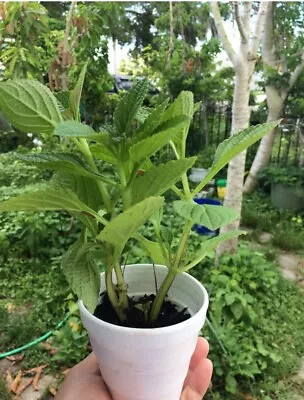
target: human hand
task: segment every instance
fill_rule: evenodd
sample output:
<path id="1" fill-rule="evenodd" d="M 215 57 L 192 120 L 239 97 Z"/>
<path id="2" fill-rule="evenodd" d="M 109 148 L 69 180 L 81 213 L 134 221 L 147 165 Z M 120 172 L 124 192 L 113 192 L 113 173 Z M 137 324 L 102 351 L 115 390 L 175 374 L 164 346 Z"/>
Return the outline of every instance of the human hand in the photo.
<path id="1" fill-rule="evenodd" d="M 73 368 L 70 372 L 55 398 L 55 400 L 112 400 L 112 399 L 101 376 L 96 356 L 92 352 L 88 357 Z M 180 400 L 201 400 L 208 388 L 212 374 L 212 363 L 207 358 L 209 348 L 208 343 L 205 339 L 199 337 L 196 348 L 191 360 L 187 376 L 185 380 L 184 387 Z"/>

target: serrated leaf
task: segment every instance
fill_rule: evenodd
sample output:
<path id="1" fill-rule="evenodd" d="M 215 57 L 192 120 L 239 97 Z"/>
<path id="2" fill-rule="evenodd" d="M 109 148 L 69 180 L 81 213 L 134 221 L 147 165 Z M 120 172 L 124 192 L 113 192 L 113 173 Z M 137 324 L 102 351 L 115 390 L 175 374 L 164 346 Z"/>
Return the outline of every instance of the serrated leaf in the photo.
<path id="1" fill-rule="evenodd" d="M 0 203 L 0 212 L 21 211 L 57 211 L 61 210 L 86 213 L 92 216 L 98 217 L 97 213 L 85 204 L 79 200 L 75 193 L 67 189 L 61 189 L 57 187 L 47 187 L 49 188 L 20 195 L 9 199 Z"/>
<path id="2" fill-rule="evenodd" d="M 105 146 L 100 144 L 95 144 L 90 146 L 90 149 L 94 157 L 95 157 L 101 160 L 109 163 L 114 165 L 117 164 L 117 158 L 113 152 L 112 150 Z"/>
<path id="3" fill-rule="evenodd" d="M 223 141 L 218 147 L 215 154 L 213 163 L 207 175 L 194 191 L 194 194 L 198 193 L 215 175 L 237 155 L 259 140 L 275 128 L 279 124 L 280 120 L 279 121 L 269 122 L 262 124 L 250 127 L 238 133 Z"/>
<path id="4" fill-rule="evenodd" d="M 195 260 L 181 270 L 185 272 L 189 270 L 199 263 L 202 260 L 212 251 L 214 251 L 219 244 L 225 241 L 246 233 L 245 231 L 237 230 L 233 230 L 235 231 L 230 231 L 209 239 L 203 242 L 200 248 L 196 251 L 195 256 Z"/>
<path id="5" fill-rule="evenodd" d="M 133 236 L 142 225 L 163 205 L 164 199 L 161 197 L 149 197 L 126 210 L 110 221 L 103 230 L 97 237 L 98 240 L 105 241 L 122 250 L 129 238 Z"/>
<path id="6" fill-rule="evenodd" d="M 161 248 L 159 244 L 159 243 L 149 240 L 146 238 L 138 235 L 136 238 L 140 243 L 143 247 L 147 254 L 152 260 L 155 264 L 166 265 L 167 265 L 167 258 L 164 258 Z"/>
<path id="7" fill-rule="evenodd" d="M 149 115 L 151 111 L 152 110 L 147 107 L 140 107 L 135 117 L 136 120 L 142 124 L 146 120 Z"/>
<path id="8" fill-rule="evenodd" d="M 96 245 L 92 243 L 83 243 L 81 239 L 79 239 L 71 246 L 63 257 L 61 265 L 62 265 L 63 271 L 70 286 L 74 293 L 82 300 L 89 311 L 93 313 L 98 302 L 100 286 L 100 274 L 98 269 L 90 252 Z"/>
<path id="9" fill-rule="evenodd" d="M 18 80 L 14 81 L 0 82 L 0 108 L 13 126 L 22 131 L 28 133 L 52 133 L 57 124 L 63 120 L 59 109 L 57 100 L 50 90 L 39 82 L 32 80 Z"/>
<path id="10" fill-rule="evenodd" d="M 142 140 L 137 143 L 132 145 L 130 149 L 131 158 L 132 158 L 135 164 L 139 165 L 152 155 L 159 150 L 166 144 L 172 140 L 177 136 L 178 136 L 183 129 L 184 122 L 180 122 L 175 126 L 168 129 L 160 132 Z"/>
<path id="11" fill-rule="evenodd" d="M 180 133 L 180 135 L 176 136 L 173 141 L 180 157 L 185 157 L 185 148 L 184 144 L 186 141 L 191 121 L 195 110 L 194 106 L 193 93 L 189 91 L 182 91 L 172 104 L 169 107 L 165 112 L 162 119 L 162 123 L 163 123 L 174 118 L 180 117 L 182 116 L 186 117 L 186 121 L 184 124 L 183 130 Z"/>
<path id="12" fill-rule="evenodd" d="M 59 123 L 54 130 L 54 135 L 56 135 L 62 137 L 75 137 L 86 138 L 96 134 L 96 132 L 88 125 L 83 124 L 79 122 L 71 120 L 70 120 Z"/>
<path id="13" fill-rule="evenodd" d="M 173 203 L 174 208 L 178 214 L 187 220 L 190 220 L 211 230 L 215 230 L 230 223 L 238 217 L 238 213 L 233 209 L 229 207 L 212 205 L 203 204 L 203 205 L 188 202 L 180 200 Z"/>
<path id="14" fill-rule="evenodd" d="M 157 128 L 160 125 L 163 114 L 168 104 L 168 100 L 166 100 L 155 108 L 149 115 L 146 119 L 141 127 L 137 129 L 137 130 L 134 134 L 134 143 L 143 139 L 151 135 Z"/>
<path id="15" fill-rule="evenodd" d="M 131 127 L 133 121 L 140 108 L 147 93 L 149 84 L 148 85 L 148 80 L 144 79 L 136 82 L 128 92 L 127 92 L 119 103 L 114 113 L 114 122 L 116 129 L 119 134 L 128 133 Z"/>
<path id="16" fill-rule="evenodd" d="M 54 95 L 59 102 L 63 109 L 62 111 L 66 110 L 70 108 L 70 102 L 69 98 L 70 92 L 66 91 L 60 91 L 62 92 L 58 92 L 54 93 Z"/>
<path id="17" fill-rule="evenodd" d="M 38 153 L 36 154 L 18 154 L 18 158 L 22 160 L 35 165 L 40 168 L 44 168 L 49 169 L 56 170 L 90 178 L 102 181 L 108 184 L 115 185 L 115 182 L 112 181 L 98 173 L 90 169 L 90 167 L 79 157 L 73 154 L 65 153 Z"/>
<path id="18" fill-rule="evenodd" d="M 64 173 L 59 172 L 53 176 L 52 181 L 52 185 L 73 191 L 81 201 L 87 205 L 95 211 L 99 211 L 102 205 L 102 198 L 96 181 L 87 177 Z"/>
<path id="19" fill-rule="evenodd" d="M 70 96 L 70 102 L 73 113 L 74 116 L 77 121 L 80 119 L 79 111 L 80 107 L 81 93 L 82 95 L 83 86 L 87 68 L 87 62 L 82 69 L 80 73 L 76 84 L 73 90 L 71 91 Z"/>
<path id="20" fill-rule="evenodd" d="M 191 157 L 193 158 L 169 161 L 168 163 L 155 166 L 146 171 L 143 176 L 138 176 L 133 182 L 131 186 L 132 200 L 132 204 L 139 202 L 145 198 L 150 196 L 161 195 L 173 185 L 181 176 L 184 173 L 195 163 L 197 157 Z"/>
<path id="21" fill-rule="evenodd" d="M 219 145 L 215 153 L 213 162 L 212 167 L 213 168 L 219 163 L 227 163 L 227 159 L 231 159 L 254 143 L 276 127 L 280 121 L 275 121 L 250 127 L 237 134 L 236 134 L 225 140 Z"/>

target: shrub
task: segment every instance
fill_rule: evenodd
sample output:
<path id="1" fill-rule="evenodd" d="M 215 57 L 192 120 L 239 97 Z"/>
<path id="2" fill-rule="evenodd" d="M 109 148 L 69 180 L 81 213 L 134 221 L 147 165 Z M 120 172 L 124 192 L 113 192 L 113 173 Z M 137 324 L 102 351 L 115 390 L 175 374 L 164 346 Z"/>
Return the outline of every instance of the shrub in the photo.
<path id="1" fill-rule="evenodd" d="M 263 379 L 270 373 L 275 380 L 281 375 L 295 371 L 299 363 L 300 355 L 304 350 L 304 335 L 303 328 L 304 318 L 301 311 L 304 306 L 304 297 L 300 290 L 281 276 L 279 271 L 271 262 L 267 261 L 262 253 L 249 251 L 244 243 L 237 254 L 222 257 L 218 268 L 212 269 L 205 278 L 210 294 L 210 305 L 209 316 L 212 326 L 207 328 L 206 332 L 210 338 L 210 355 L 214 364 L 214 389 L 223 392 L 223 387 L 229 393 L 236 393 L 241 385 L 248 388 L 252 379 Z"/>

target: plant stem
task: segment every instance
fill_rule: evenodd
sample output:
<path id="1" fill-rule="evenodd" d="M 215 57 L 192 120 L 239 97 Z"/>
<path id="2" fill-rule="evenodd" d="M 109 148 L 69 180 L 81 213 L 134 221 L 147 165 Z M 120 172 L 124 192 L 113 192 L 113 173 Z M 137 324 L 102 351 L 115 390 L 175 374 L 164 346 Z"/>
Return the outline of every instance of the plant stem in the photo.
<path id="1" fill-rule="evenodd" d="M 163 282 L 157 294 L 155 299 L 154 299 L 150 314 L 150 319 L 151 321 L 155 321 L 158 317 L 162 306 L 166 296 L 175 278 L 178 273 L 178 271 L 171 269 L 169 269 L 168 273 Z"/>
<path id="2" fill-rule="evenodd" d="M 116 292 L 115 287 L 112 280 L 112 270 L 105 273 L 105 277 L 106 289 L 109 299 L 119 318 L 122 322 L 124 319 L 124 315 L 120 307 L 118 298 Z"/>
<path id="3" fill-rule="evenodd" d="M 182 176 L 182 181 L 184 192 L 186 199 L 187 200 L 191 200 L 193 197 L 190 190 L 188 180 L 187 175 L 185 172 Z"/>
<path id="4" fill-rule="evenodd" d="M 122 166 L 119 163 L 118 166 L 118 170 L 121 183 L 122 187 L 122 193 L 124 210 L 128 209 L 130 206 L 131 201 L 130 196 L 130 192 L 129 187 L 128 187 L 126 178 L 125 173 Z"/>
<path id="5" fill-rule="evenodd" d="M 114 268 L 117 280 L 118 301 L 118 302 L 120 310 L 125 310 L 128 306 L 127 286 L 126 286 L 119 262 L 117 261 L 115 264 Z"/>
<path id="6" fill-rule="evenodd" d="M 87 139 L 81 138 L 78 141 L 77 139 L 73 141 L 77 146 L 81 152 L 82 152 L 91 168 L 92 168 L 94 172 L 99 172 L 92 155 L 88 144 L 86 140 Z M 106 187 L 103 182 L 97 181 L 96 182 L 98 187 L 105 205 L 108 211 L 111 207 L 111 200 L 108 192 Z"/>
<path id="7" fill-rule="evenodd" d="M 189 235 L 190 234 L 193 223 L 191 220 L 190 220 L 185 223 L 179 246 L 174 262 L 174 267 L 177 269 L 179 269 L 179 265 L 185 249 Z"/>

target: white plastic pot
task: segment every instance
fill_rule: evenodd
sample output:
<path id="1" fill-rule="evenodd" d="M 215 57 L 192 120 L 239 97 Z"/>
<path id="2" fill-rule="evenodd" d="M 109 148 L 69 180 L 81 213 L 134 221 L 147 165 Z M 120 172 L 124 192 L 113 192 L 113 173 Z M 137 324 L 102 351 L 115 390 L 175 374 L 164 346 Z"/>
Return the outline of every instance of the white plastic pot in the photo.
<path id="1" fill-rule="evenodd" d="M 184 273 L 178 275 L 169 291 L 169 299 L 183 307 L 187 307 L 192 317 L 185 321 L 175 325 L 162 328 L 148 329 L 141 329 L 122 327 L 105 322 L 95 317 L 87 310 L 81 300 L 79 304 L 82 321 L 88 332 L 93 349 L 97 357 L 102 375 L 111 393 L 113 400 L 179 400 L 185 378 L 188 370 L 190 359 L 194 351 L 199 333 L 205 321 L 208 304 L 208 295 L 204 287 L 194 278 L 188 274 Z M 125 280 L 128 285 L 128 294 L 134 296 L 155 293 L 155 282 L 153 266 L 148 264 L 126 265 L 124 276 Z M 160 286 L 168 270 L 163 266 L 155 265 L 158 287 Z M 104 274 L 101 274 L 101 292 L 105 291 Z"/>

